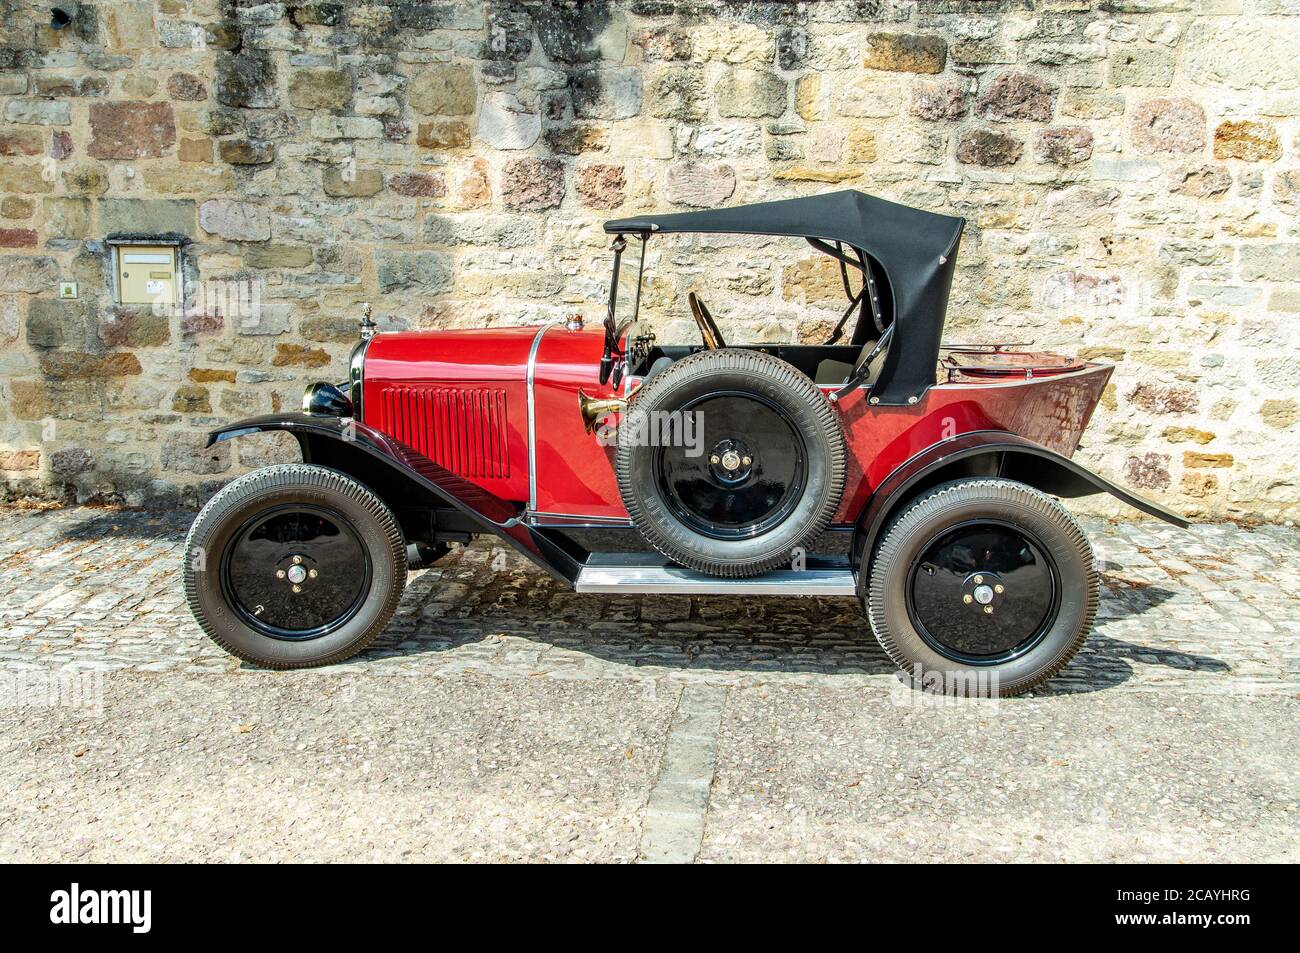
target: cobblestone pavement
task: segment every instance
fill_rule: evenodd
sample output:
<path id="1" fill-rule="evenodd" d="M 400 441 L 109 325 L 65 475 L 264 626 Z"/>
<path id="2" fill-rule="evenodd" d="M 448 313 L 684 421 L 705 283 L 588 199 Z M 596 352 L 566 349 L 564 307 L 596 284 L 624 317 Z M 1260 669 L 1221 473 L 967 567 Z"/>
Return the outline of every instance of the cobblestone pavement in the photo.
<path id="1" fill-rule="evenodd" d="M 184 606 L 177 567 L 189 514 L 0 509 L 0 860 L 263 859 L 705 860 L 776 859 L 1294 860 L 1297 837 L 1297 702 L 1300 698 L 1300 531 L 1212 524 L 1185 531 L 1152 522 L 1083 521 L 1104 564 L 1104 595 L 1096 631 L 1075 661 L 1033 697 L 992 702 L 937 700 L 908 690 L 872 639 L 856 603 L 832 600 L 576 596 L 511 556 L 504 572 L 487 569 L 497 551 L 483 542 L 411 577 L 397 617 L 374 647 L 348 663 L 312 672 L 270 673 L 241 665 L 205 640 Z"/>

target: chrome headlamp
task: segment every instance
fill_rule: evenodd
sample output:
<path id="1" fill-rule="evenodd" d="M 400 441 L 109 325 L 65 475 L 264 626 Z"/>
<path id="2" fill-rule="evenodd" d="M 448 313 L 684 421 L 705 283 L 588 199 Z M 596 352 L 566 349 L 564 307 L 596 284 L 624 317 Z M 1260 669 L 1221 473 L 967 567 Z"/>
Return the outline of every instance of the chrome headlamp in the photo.
<path id="1" fill-rule="evenodd" d="M 352 401 L 338 386 L 325 382 L 316 382 L 307 386 L 304 392 L 302 405 L 304 413 L 313 415 L 343 417 L 351 417 L 353 413 Z"/>

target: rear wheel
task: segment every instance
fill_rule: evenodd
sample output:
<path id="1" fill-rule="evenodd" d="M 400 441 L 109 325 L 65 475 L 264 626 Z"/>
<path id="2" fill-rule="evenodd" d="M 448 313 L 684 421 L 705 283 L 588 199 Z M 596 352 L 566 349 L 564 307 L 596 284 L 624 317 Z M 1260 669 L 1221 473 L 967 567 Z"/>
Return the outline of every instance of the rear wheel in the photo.
<path id="1" fill-rule="evenodd" d="M 1058 502 L 1028 486 L 1008 480 L 965 480 L 936 488 L 910 504 L 885 533 L 873 559 L 866 608 L 874 634 L 890 657 L 924 687 L 965 695 L 1012 695 L 1024 692 L 1054 675 L 1074 656 L 1091 629 L 1098 604 L 1099 586 L 1090 545 L 1073 519 Z"/>
<path id="2" fill-rule="evenodd" d="M 407 563 L 402 534 L 390 510 L 368 489 L 344 474 L 319 466 L 293 464 L 263 468 L 233 481 L 207 503 L 192 526 L 185 548 L 185 590 L 191 610 L 204 631 L 225 650 L 249 662 L 271 668 L 293 668 L 327 664 L 343 660 L 364 648 L 382 631 L 396 607 L 405 583 Z"/>

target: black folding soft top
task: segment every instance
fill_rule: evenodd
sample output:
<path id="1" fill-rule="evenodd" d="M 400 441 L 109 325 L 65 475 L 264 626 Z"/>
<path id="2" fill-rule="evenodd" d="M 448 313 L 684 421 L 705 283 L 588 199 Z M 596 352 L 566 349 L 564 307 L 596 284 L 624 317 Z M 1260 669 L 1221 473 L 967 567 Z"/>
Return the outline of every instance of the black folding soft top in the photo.
<path id="1" fill-rule="evenodd" d="M 871 395 L 884 405 L 914 404 L 933 382 L 958 247 L 965 219 L 918 210 L 850 189 L 822 195 L 693 212 L 636 216 L 604 223 L 607 233 L 693 232 L 780 235 L 842 243 L 861 250 L 882 267 L 892 295 L 894 337 Z"/>

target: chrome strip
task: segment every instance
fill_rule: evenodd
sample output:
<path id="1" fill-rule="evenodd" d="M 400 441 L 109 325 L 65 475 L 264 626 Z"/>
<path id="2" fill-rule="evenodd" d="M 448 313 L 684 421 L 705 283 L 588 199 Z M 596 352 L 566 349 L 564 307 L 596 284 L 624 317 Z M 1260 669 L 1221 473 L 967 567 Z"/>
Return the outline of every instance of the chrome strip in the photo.
<path id="1" fill-rule="evenodd" d="M 710 595 L 774 595 L 797 596 L 856 596 L 856 585 L 852 569 L 834 568 L 772 571 L 758 577 L 744 578 L 722 578 L 671 566 L 634 566 L 624 567 L 587 565 L 581 570 L 575 583 L 575 591 L 579 593 L 655 594 L 662 593 Z"/>
<path id="2" fill-rule="evenodd" d="M 353 348 L 349 357 L 349 395 L 353 403 L 353 420 L 364 421 L 362 402 L 364 390 L 364 368 L 366 355 L 375 336 L 363 337 Z"/>
<path id="3" fill-rule="evenodd" d="M 527 363 L 526 381 L 528 438 L 529 498 L 529 510 L 535 511 L 537 507 L 536 462 L 536 436 L 534 382 L 536 360 L 542 337 L 551 325 L 547 324 L 539 328 L 532 342 Z"/>
<path id="4" fill-rule="evenodd" d="M 633 524 L 629 517 L 616 517 L 594 516 L 579 514 L 568 514 L 548 512 L 541 512 L 529 510 L 525 515 L 526 520 L 536 525 L 538 520 L 545 520 L 568 521 L 547 525 L 570 525 L 574 523 L 589 524 L 600 524 L 616 528 L 625 527 L 631 527 Z"/>

